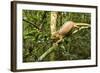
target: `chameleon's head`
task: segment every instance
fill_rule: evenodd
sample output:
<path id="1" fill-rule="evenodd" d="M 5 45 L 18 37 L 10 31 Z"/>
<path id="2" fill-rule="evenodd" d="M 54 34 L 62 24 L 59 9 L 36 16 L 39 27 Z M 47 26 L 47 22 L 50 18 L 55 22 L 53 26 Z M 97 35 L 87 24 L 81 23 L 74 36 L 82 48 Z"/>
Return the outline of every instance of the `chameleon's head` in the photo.
<path id="1" fill-rule="evenodd" d="M 57 31 L 53 33 L 51 37 L 51 39 L 56 40 L 58 40 L 60 35 L 59 32 L 57 32 Z"/>

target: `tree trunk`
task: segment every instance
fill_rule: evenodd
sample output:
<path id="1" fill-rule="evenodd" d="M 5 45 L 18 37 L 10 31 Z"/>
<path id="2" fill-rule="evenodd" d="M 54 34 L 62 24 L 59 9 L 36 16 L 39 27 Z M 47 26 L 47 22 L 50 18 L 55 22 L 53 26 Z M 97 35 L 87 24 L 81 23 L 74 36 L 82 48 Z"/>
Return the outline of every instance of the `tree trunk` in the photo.
<path id="1" fill-rule="evenodd" d="M 55 31 L 56 33 L 56 28 L 57 16 L 57 12 L 51 12 L 51 23 L 50 21 L 51 25 L 50 23 L 51 31 L 51 38 L 52 36 L 52 35 Z M 50 59 L 51 61 L 55 60 L 55 51 L 54 51 L 50 53 Z M 53 42 L 53 44 L 54 44 L 54 43 Z"/>

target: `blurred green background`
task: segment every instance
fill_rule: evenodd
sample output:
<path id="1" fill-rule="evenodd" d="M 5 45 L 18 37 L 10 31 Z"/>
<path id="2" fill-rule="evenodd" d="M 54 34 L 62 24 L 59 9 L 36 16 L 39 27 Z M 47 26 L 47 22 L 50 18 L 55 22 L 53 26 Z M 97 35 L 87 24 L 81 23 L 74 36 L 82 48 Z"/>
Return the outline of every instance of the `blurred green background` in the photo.
<path id="1" fill-rule="evenodd" d="M 41 55 L 51 47 L 52 47 L 52 41 L 50 37 L 51 37 L 50 26 L 50 21 L 51 17 L 50 15 L 51 11 L 41 11 L 27 10 L 23 10 L 23 40 L 23 62 L 36 62 Z M 70 35 L 69 35 L 65 37 L 63 42 L 59 44 L 58 48 L 54 51 L 55 55 L 56 56 L 52 59 L 49 57 L 51 56 L 50 54 L 45 57 L 42 61 L 55 61 L 72 60 L 77 60 L 90 59 L 91 57 L 91 28 L 85 28 L 87 29 L 83 29 L 74 34 Z M 59 29 L 62 25 L 63 24 L 67 21 L 73 21 L 79 23 L 86 23 L 91 24 L 91 14 L 89 13 L 83 13 L 67 12 L 58 12 L 57 15 L 57 24 L 56 28 Z"/>

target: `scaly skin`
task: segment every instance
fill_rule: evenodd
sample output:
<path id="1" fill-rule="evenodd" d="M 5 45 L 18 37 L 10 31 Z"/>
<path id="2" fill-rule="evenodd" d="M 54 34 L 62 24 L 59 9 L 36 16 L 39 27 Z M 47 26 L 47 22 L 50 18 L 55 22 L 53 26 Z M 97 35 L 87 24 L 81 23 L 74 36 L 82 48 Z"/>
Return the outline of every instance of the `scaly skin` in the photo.
<path id="1" fill-rule="evenodd" d="M 72 21 L 67 21 L 69 22 L 65 22 L 61 28 L 56 32 L 53 33 L 52 38 L 52 39 L 57 40 L 56 43 L 57 43 L 61 42 L 64 36 L 70 31 L 71 31 L 72 28 L 79 27 Z"/>

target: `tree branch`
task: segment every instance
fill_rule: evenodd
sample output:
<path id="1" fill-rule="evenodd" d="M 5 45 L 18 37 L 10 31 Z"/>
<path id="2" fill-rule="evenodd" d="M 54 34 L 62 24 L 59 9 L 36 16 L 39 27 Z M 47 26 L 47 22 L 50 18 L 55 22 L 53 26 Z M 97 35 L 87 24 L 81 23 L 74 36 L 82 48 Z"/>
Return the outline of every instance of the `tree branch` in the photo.
<path id="1" fill-rule="evenodd" d="M 43 54 L 38 58 L 38 61 L 42 61 L 45 57 L 56 49 L 58 45 L 55 43 L 55 45 L 54 43 L 52 47 L 51 47 Z"/>
<path id="2" fill-rule="evenodd" d="M 41 29 L 32 22 L 28 21 L 24 19 L 22 20 L 28 23 L 33 25 L 36 29 L 40 30 Z"/>

